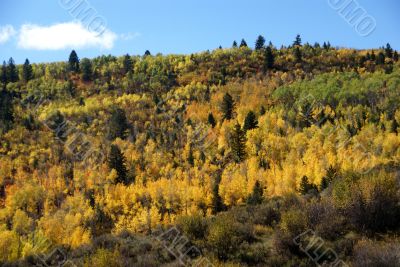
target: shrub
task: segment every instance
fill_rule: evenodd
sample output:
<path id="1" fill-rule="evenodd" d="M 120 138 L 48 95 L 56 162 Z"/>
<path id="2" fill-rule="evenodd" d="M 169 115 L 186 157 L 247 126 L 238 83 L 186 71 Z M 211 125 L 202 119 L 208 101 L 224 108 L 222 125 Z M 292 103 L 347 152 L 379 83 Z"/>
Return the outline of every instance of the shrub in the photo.
<path id="1" fill-rule="evenodd" d="M 400 242 L 392 243 L 380 244 L 375 242 L 363 240 L 358 243 L 355 247 L 354 251 L 354 255 L 353 266 L 358 267 L 377 267 L 375 266 L 384 267 L 400 266 Z"/>
<path id="2" fill-rule="evenodd" d="M 186 216 L 182 216 L 177 219 L 177 223 L 178 227 L 182 230 L 189 240 L 202 239 L 206 236 L 207 228 L 208 230 L 208 225 L 206 219 L 200 214 L 193 214 L 195 215 Z"/>

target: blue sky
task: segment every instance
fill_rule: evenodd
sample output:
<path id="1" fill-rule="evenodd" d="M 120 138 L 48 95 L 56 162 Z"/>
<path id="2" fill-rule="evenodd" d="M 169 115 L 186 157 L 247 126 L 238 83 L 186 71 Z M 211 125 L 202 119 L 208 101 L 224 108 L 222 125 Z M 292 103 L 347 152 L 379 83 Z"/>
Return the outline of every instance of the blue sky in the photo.
<path id="1" fill-rule="evenodd" d="M 389 42 L 395 49 L 400 49 L 400 1 L 394 0 L 255 0 L 238 1 L 206 0 L 201 1 L 187 0 L 148 0 L 144 1 L 130 0 L 117 0 L 109 1 L 101 0 L 0 0 L 0 60 L 7 60 L 11 55 L 17 63 L 22 63 L 27 57 L 33 62 L 65 61 L 73 47 L 80 57 L 93 57 L 103 54 L 121 55 L 125 53 L 142 55 L 147 49 L 154 53 L 172 54 L 192 53 L 216 48 L 220 45 L 229 48 L 234 40 L 240 41 L 243 37 L 252 47 L 257 36 L 261 34 L 278 46 L 291 44 L 296 34 L 300 33 L 304 42 L 330 41 L 332 45 L 356 48 L 376 48 Z M 340 2 L 352 1 L 352 8 L 355 4 L 364 11 L 360 18 L 374 19 L 364 21 L 365 25 L 370 22 L 374 29 L 369 35 L 363 37 L 357 29 L 363 26 L 356 21 L 351 25 L 341 15 Z M 82 4 L 83 9 L 91 7 L 92 17 L 99 17 L 98 25 L 106 25 L 101 35 L 89 28 L 90 18 L 83 20 L 78 17 L 67 4 Z M 330 4 L 337 4 L 338 10 L 333 9 Z"/>

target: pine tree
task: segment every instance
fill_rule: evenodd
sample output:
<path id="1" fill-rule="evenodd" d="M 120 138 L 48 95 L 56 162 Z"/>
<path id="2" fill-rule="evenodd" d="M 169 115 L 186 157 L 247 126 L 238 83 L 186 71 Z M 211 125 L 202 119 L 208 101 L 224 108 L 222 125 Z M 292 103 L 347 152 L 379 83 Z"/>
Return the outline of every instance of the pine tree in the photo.
<path id="1" fill-rule="evenodd" d="M 302 54 L 299 47 L 297 45 L 296 48 L 294 50 L 294 55 L 296 63 L 298 63 L 302 62 Z"/>
<path id="2" fill-rule="evenodd" d="M 0 89 L 0 133 L 3 133 L 9 130 L 11 125 L 12 124 L 14 120 L 13 111 L 13 99 L 11 93 L 9 93 L 6 89 L 2 89 L 1 91 Z"/>
<path id="3" fill-rule="evenodd" d="M 378 55 L 378 56 L 376 60 L 376 64 L 379 65 L 384 65 L 385 63 L 385 56 L 383 52 L 380 52 Z"/>
<path id="4" fill-rule="evenodd" d="M 243 38 L 240 45 L 241 49 L 243 47 L 248 47 L 247 43 Z"/>
<path id="5" fill-rule="evenodd" d="M 255 50 L 260 50 L 264 48 L 265 42 L 266 41 L 264 37 L 261 35 L 259 35 L 256 41 L 255 46 Z"/>
<path id="6" fill-rule="evenodd" d="M 75 50 L 72 50 L 69 56 L 68 66 L 68 70 L 74 72 L 79 72 L 79 59 Z"/>
<path id="7" fill-rule="evenodd" d="M 371 53 L 371 60 L 374 61 L 376 60 L 376 56 L 374 50 L 372 50 Z"/>
<path id="8" fill-rule="evenodd" d="M 213 129 L 216 125 L 216 121 L 212 113 L 210 112 L 208 116 L 208 122 L 212 127 Z"/>
<path id="9" fill-rule="evenodd" d="M 110 170 L 114 169 L 117 173 L 116 183 L 119 183 L 128 184 L 127 174 L 126 161 L 125 157 L 117 145 L 111 145 L 110 151 L 108 157 L 108 166 Z"/>
<path id="10" fill-rule="evenodd" d="M 108 132 L 107 137 L 109 140 L 113 140 L 117 138 L 121 138 L 122 139 L 126 138 L 126 133 L 129 127 L 129 126 L 124 110 L 123 110 L 119 108 L 115 108 L 112 112 L 108 125 Z"/>
<path id="11" fill-rule="evenodd" d="M 397 62 L 399 58 L 398 52 L 396 51 L 394 51 L 393 58 L 394 61 Z"/>
<path id="12" fill-rule="evenodd" d="M 123 62 L 123 68 L 124 74 L 128 73 L 130 70 L 132 73 L 133 69 L 133 62 L 131 56 L 128 54 L 127 53 L 124 57 Z"/>
<path id="13" fill-rule="evenodd" d="M 82 72 L 82 79 L 85 81 L 90 81 L 92 78 L 93 73 L 92 69 L 92 65 L 91 61 L 87 58 L 83 58 L 80 63 L 80 68 Z"/>
<path id="14" fill-rule="evenodd" d="M 301 180 L 300 185 L 298 190 L 301 195 L 306 195 L 312 192 L 318 192 L 318 189 L 316 185 L 312 183 L 310 183 L 307 176 L 303 176 Z"/>
<path id="15" fill-rule="evenodd" d="M 392 133 L 396 133 L 396 134 L 398 133 L 398 129 L 399 125 L 396 120 L 397 119 L 393 119 L 391 125 L 391 131 Z"/>
<path id="16" fill-rule="evenodd" d="M 293 41 L 293 46 L 301 46 L 302 42 L 301 38 L 299 34 L 297 34 L 294 43 Z"/>
<path id="17" fill-rule="evenodd" d="M 15 63 L 12 57 L 11 57 L 8 62 L 8 67 L 7 65 L 8 71 L 8 81 L 11 82 L 17 82 L 19 80 L 18 73 Z"/>
<path id="18" fill-rule="evenodd" d="M 7 83 L 8 83 L 7 66 L 6 62 L 4 60 L 3 63 L 1 71 L 1 83 L 3 84 L 3 88 L 5 88 Z"/>
<path id="19" fill-rule="evenodd" d="M 223 98 L 223 100 L 221 106 L 221 110 L 223 114 L 223 119 L 226 120 L 231 120 L 233 117 L 233 113 L 235 105 L 234 101 L 232 97 L 229 93 L 226 93 Z"/>
<path id="20" fill-rule="evenodd" d="M 337 178 L 338 174 L 336 169 L 331 165 L 326 171 L 326 175 L 321 179 L 320 190 L 321 191 L 322 191 L 329 187 L 329 186 L 332 182 L 333 181 Z"/>
<path id="21" fill-rule="evenodd" d="M 238 46 L 237 42 L 235 41 L 234 41 L 232 46 L 233 48 L 237 48 Z"/>
<path id="22" fill-rule="evenodd" d="M 246 116 L 243 127 L 243 129 L 245 132 L 249 130 L 254 129 L 258 127 L 258 122 L 255 115 L 253 111 L 249 111 L 247 115 Z"/>
<path id="23" fill-rule="evenodd" d="M 230 146 L 232 151 L 233 157 L 236 163 L 240 163 L 241 162 L 245 159 L 246 155 L 245 146 L 246 140 L 245 131 L 241 129 L 241 126 L 237 122 L 232 133 L 230 140 Z"/>
<path id="24" fill-rule="evenodd" d="M 215 181 L 212 192 L 212 196 L 211 203 L 212 214 L 217 214 L 217 213 L 225 210 L 225 206 L 220 195 L 219 194 L 219 182 L 217 181 Z"/>
<path id="25" fill-rule="evenodd" d="M 266 111 L 265 107 L 263 106 L 261 106 L 260 111 L 260 116 L 261 116 L 265 115 Z"/>
<path id="26" fill-rule="evenodd" d="M 28 59 L 26 59 L 24 64 L 23 67 L 23 74 L 22 72 L 23 79 L 26 83 L 27 82 L 33 78 L 33 72 L 32 67 Z"/>
<path id="27" fill-rule="evenodd" d="M 388 42 L 385 49 L 385 54 L 387 58 L 392 58 L 393 56 L 393 50 Z"/>
<path id="28" fill-rule="evenodd" d="M 263 189 L 261 186 L 260 182 L 257 180 L 253 188 L 252 194 L 249 196 L 247 200 L 247 204 L 252 205 L 257 205 L 262 203 L 263 199 Z"/>
<path id="29" fill-rule="evenodd" d="M 264 71 L 271 69 L 274 67 L 275 59 L 272 50 L 270 46 L 268 46 L 265 51 L 264 69 Z"/>
<path id="30" fill-rule="evenodd" d="M 144 56 L 146 57 L 147 56 L 151 56 L 151 52 L 148 50 L 146 50 Z"/>
<path id="31" fill-rule="evenodd" d="M 193 167 L 194 165 L 195 158 L 194 158 L 192 146 L 190 146 L 189 151 L 189 152 L 188 156 L 187 161 L 190 165 L 191 166 Z"/>

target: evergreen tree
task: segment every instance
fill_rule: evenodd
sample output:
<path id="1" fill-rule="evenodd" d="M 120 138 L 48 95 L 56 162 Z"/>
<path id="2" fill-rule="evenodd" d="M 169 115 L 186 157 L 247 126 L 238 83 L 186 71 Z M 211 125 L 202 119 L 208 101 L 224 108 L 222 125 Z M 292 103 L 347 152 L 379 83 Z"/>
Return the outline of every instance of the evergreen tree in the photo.
<path id="1" fill-rule="evenodd" d="M 244 122 L 243 129 L 245 132 L 249 130 L 254 129 L 258 127 L 258 122 L 255 115 L 253 111 L 249 111 L 247 114 Z"/>
<path id="2" fill-rule="evenodd" d="M 388 42 L 385 49 L 385 54 L 387 58 L 392 58 L 393 56 L 393 50 Z"/>
<path id="3" fill-rule="evenodd" d="M 6 62 L 4 60 L 3 63 L 1 71 L 1 83 L 3 84 L 3 88 L 5 88 L 7 83 L 8 83 L 7 66 Z"/>
<path id="4" fill-rule="evenodd" d="M 268 70 L 273 68 L 274 66 L 275 59 L 271 48 L 272 47 L 268 46 L 265 51 L 264 69 L 264 71 Z"/>
<path id="5" fill-rule="evenodd" d="M 191 166 L 193 167 L 194 166 L 194 162 L 195 158 L 194 158 L 192 146 L 190 146 L 189 150 L 189 154 L 187 160 L 190 165 Z"/>
<path id="6" fill-rule="evenodd" d="M 151 52 L 148 50 L 146 50 L 144 56 L 146 57 L 147 56 L 151 56 Z"/>
<path id="7" fill-rule="evenodd" d="M 380 52 L 378 55 L 378 56 L 376 60 L 376 64 L 379 65 L 384 65 L 385 63 L 385 56 L 383 52 Z"/>
<path id="8" fill-rule="evenodd" d="M 12 57 L 11 57 L 8 62 L 8 67 L 7 65 L 8 71 L 8 79 L 6 79 L 10 82 L 17 82 L 19 80 L 18 73 L 15 63 Z"/>
<path id="9" fill-rule="evenodd" d="M 108 157 L 108 166 L 110 170 L 114 169 L 117 173 L 116 183 L 119 183 L 128 184 L 127 174 L 126 161 L 125 157 L 117 145 L 111 145 L 110 151 Z"/>
<path id="10" fill-rule="evenodd" d="M 241 49 L 243 47 L 248 47 L 247 43 L 243 38 L 240 45 Z"/>
<path id="11" fill-rule="evenodd" d="M 248 197 L 247 202 L 248 203 L 246 204 L 253 205 L 261 204 L 263 200 L 263 189 L 261 186 L 260 182 L 257 180 L 253 188 L 252 194 Z"/>
<path id="12" fill-rule="evenodd" d="M 310 183 L 307 176 L 303 176 L 301 180 L 300 185 L 298 190 L 301 195 L 306 195 L 312 192 L 318 192 L 318 189 L 316 185 L 312 183 Z"/>
<path id="13" fill-rule="evenodd" d="M 27 82 L 33 78 L 33 72 L 32 67 L 28 59 L 26 59 L 24 64 L 23 67 L 23 74 L 22 72 L 23 79 L 26 83 Z"/>
<path id="14" fill-rule="evenodd" d="M 216 125 L 216 121 L 212 113 L 210 112 L 208 116 L 208 122 L 212 127 L 213 129 Z"/>
<path id="15" fill-rule="evenodd" d="M 225 210 L 225 206 L 220 195 L 219 194 L 219 181 L 216 181 L 214 184 L 212 192 L 212 196 L 211 203 L 212 214 L 217 214 L 217 213 Z"/>
<path id="16" fill-rule="evenodd" d="M 79 72 L 79 59 L 75 50 L 72 50 L 69 56 L 68 65 L 68 67 L 69 71 L 78 72 Z"/>
<path id="17" fill-rule="evenodd" d="M 124 74 L 128 73 L 130 70 L 132 73 L 133 69 L 133 62 L 131 56 L 128 54 L 127 53 L 124 57 L 123 62 L 123 66 Z"/>
<path id="18" fill-rule="evenodd" d="M 396 133 L 396 134 L 398 133 L 398 129 L 399 125 L 396 120 L 397 119 L 393 119 L 391 125 L 391 131 L 392 133 Z"/>
<path id="19" fill-rule="evenodd" d="M 115 108 L 112 112 L 108 125 L 108 132 L 107 137 L 109 140 L 113 140 L 117 138 L 121 138 L 122 139 L 126 138 L 126 133 L 129 127 L 129 126 L 124 110 L 123 110 L 119 108 Z"/>
<path id="20" fill-rule="evenodd" d="M 398 52 L 396 51 L 394 51 L 393 58 L 394 61 L 397 62 L 399 58 Z"/>
<path id="21" fill-rule="evenodd" d="M 255 50 L 260 50 L 264 48 L 265 42 L 265 38 L 261 35 L 259 35 L 256 41 L 255 46 Z"/>
<path id="22" fill-rule="evenodd" d="M 221 106 L 221 110 L 223 114 L 223 119 L 226 120 L 230 120 L 232 119 L 234 114 L 233 115 L 235 105 L 234 101 L 232 97 L 229 93 L 226 93 L 223 98 L 223 100 Z"/>
<path id="23" fill-rule="evenodd" d="M 240 163 L 244 160 L 246 156 L 245 147 L 246 140 L 245 131 L 241 129 L 241 126 L 237 122 L 232 133 L 230 140 L 230 144 L 233 156 L 234 159 L 236 163 Z"/>
<path id="24" fill-rule="evenodd" d="M 237 42 L 235 41 L 234 41 L 232 46 L 233 48 L 237 48 L 238 46 Z"/>
<path id="25" fill-rule="evenodd" d="M 374 61 L 376 60 L 376 56 L 374 50 L 372 50 L 371 55 L 371 60 Z"/>
<path id="26" fill-rule="evenodd" d="M 302 54 L 299 47 L 297 46 L 294 50 L 294 52 L 295 62 L 298 63 L 302 62 Z"/>
<path id="27" fill-rule="evenodd" d="M 295 41 L 293 42 L 293 46 L 301 46 L 302 42 L 300 35 L 298 35 L 300 34 L 296 35 Z"/>
<path id="28" fill-rule="evenodd" d="M 12 124 L 14 120 L 13 111 L 13 99 L 11 93 L 6 90 L 7 89 L 3 89 L 1 90 L 0 91 L 0 133 L 3 133 L 9 130 L 11 125 Z"/>
<path id="29" fill-rule="evenodd" d="M 320 191 L 322 191 L 329 187 L 329 186 L 332 182 L 332 181 L 336 179 L 338 175 L 337 170 L 332 166 L 328 166 L 330 167 L 326 170 L 326 174 L 323 178 L 322 176 L 320 187 Z"/>
<path id="30" fill-rule="evenodd" d="M 82 79 L 85 81 L 90 81 L 92 78 L 93 73 L 92 69 L 92 65 L 91 61 L 87 58 L 83 58 L 80 63 L 80 68 L 82 72 Z"/>

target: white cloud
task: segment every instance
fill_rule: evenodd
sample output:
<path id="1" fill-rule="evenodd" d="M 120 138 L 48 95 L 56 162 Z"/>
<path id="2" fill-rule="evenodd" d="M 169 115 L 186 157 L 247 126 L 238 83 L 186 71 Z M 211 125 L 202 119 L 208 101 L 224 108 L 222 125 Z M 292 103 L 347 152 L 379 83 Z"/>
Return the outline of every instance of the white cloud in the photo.
<path id="1" fill-rule="evenodd" d="M 16 32 L 12 25 L 6 25 L 4 26 L 0 26 L 0 44 L 7 42 L 12 36 L 16 34 Z"/>
<path id="2" fill-rule="evenodd" d="M 48 26 L 41 26 L 33 24 L 25 24 L 21 26 L 21 28 L 18 39 L 18 47 L 23 49 L 46 50 L 57 50 L 70 48 L 71 49 L 95 47 L 102 49 L 111 49 L 113 46 L 115 41 L 118 37 L 117 35 L 109 30 L 105 30 L 102 34 L 92 31 L 90 31 L 81 23 L 77 21 L 72 21 L 74 22 L 61 23 Z"/>
<path id="3" fill-rule="evenodd" d="M 137 32 L 133 33 L 124 33 L 119 35 L 120 39 L 126 41 L 128 41 L 141 36 L 141 34 Z"/>

